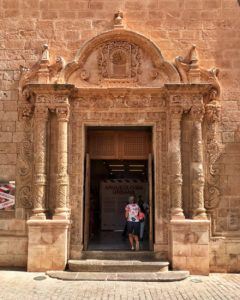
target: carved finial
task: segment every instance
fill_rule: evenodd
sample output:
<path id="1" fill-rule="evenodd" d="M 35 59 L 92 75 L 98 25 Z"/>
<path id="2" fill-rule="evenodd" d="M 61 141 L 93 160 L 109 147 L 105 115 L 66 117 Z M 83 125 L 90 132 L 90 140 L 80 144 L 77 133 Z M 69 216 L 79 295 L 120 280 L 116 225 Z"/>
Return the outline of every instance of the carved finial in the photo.
<path id="1" fill-rule="evenodd" d="M 190 50 L 189 55 L 189 61 L 191 68 L 198 68 L 198 53 L 196 47 L 196 46 L 197 45 L 193 44 Z"/>
<path id="2" fill-rule="evenodd" d="M 114 16 L 114 28 L 122 28 L 124 27 L 123 20 L 123 13 L 119 10 Z"/>
<path id="3" fill-rule="evenodd" d="M 38 83 L 45 83 L 45 84 L 49 82 L 49 72 L 48 68 L 49 62 L 49 52 L 48 48 L 49 48 L 47 44 L 44 44 L 43 46 L 42 55 L 40 59 L 40 66 L 38 72 L 37 71 L 38 77 Z"/>
<path id="4" fill-rule="evenodd" d="M 49 49 L 48 44 L 44 44 L 43 47 L 41 60 L 42 64 L 44 62 L 49 62 Z"/>
<path id="5" fill-rule="evenodd" d="M 187 55 L 184 58 L 180 56 L 176 57 L 175 61 L 176 65 L 177 68 L 181 76 L 183 82 L 186 83 L 190 81 L 191 82 L 199 82 L 200 80 L 200 72 L 198 62 L 199 61 L 196 46 L 197 45 L 193 44 Z"/>
<path id="6" fill-rule="evenodd" d="M 190 68 L 188 76 L 191 83 L 196 83 L 200 82 L 200 71 L 198 63 L 199 59 L 198 58 L 198 53 L 196 47 L 196 45 L 192 45 L 192 46 L 189 53 L 189 66 Z"/>

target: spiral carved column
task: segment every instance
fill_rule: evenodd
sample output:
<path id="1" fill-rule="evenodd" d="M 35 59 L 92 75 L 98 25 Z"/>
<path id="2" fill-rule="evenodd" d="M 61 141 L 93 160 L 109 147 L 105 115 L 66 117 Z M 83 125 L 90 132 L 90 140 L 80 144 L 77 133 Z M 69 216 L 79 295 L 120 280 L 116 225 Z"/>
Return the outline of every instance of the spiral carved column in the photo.
<path id="1" fill-rule="evenodd" d="M 198 106 L 192 107 L 191 112 L 191 116 L 193 121 L 192 138 L 192 160 L 191 164 L 192 174 L 192 197 L 193 219 L 207 219 L 206 211 L 204 205 L 204 184 L 205 182 L 203 166 L 203 154 L 202 131 L 202 123 L 204 112 L 204 108 L 202 104 Z"/>
<path id="2" fill-rule="evenodd" d="M 69 111 L 69 107 L 70 106 L 66 105 L 61 107 L 56 108 L 56 112 L 58 123 L 58 142 L 57 165 L 56 189 L 56 207 L 55 211 L 54 218 L 68 218 L 69 211 L 68 202 L 68 191 L 69 187 L 68 166 L 68 131 Z"/>
<path id="3" fill-rule="evenodd" d="M 46 209 L 45 207 L 46 203 L 46 179 L 47 175 L 46 170 L 47 143 L 47 135 L 48 113 L 48 109 L 47 107 L 39 105 L 35 107 L 34 118 L 34 163 L 33 194 L 33 214 L 32 218 L 41 219 L 45 219 L 46 217 L 45 213 Z"/>
<path id="4" fill-rule="evenodd" d="M 182 205 L 182 186 L 183 182 L 182 175 L 181 152 L 181 120 L 183 111 L 182 107 L 173 107 L 171 111 L 171 136 L 170 159 L 171 181 L 171 219 L 185 219 L 183 212 Z"/>

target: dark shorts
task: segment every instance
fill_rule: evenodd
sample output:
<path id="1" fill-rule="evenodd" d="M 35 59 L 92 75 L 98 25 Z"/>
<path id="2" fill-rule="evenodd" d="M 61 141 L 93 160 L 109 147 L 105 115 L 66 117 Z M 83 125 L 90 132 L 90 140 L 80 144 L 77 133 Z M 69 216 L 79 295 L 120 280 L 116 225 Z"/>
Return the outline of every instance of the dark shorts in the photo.
<path id="1" fill-rule="evenodd" d="M 127 221 L 127 233 L 130 234 L 136 235 L 139 236 L 140 234 L 140 222 L 135 222 Z"/>

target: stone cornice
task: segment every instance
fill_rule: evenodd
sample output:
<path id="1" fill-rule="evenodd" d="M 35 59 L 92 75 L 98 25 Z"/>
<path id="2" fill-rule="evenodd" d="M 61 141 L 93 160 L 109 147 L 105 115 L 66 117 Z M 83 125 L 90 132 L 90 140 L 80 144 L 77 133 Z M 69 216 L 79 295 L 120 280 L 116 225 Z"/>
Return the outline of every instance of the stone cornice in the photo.
<path id="1" fill-rule="evenodd" d="M 35 83 L 31 84 L 27 84 L 25 87 L 25 89 L 26 89 L 37 94 L 70 94 L 70 92 L 74 89 L 74 85 L 70 84 L 42 84 Z"/>
<path id="2" fill-rule="evenodd" d="M 164 85 L 164 87 L 169 94 L 208 94 L 211 90 L 213 88 L 212 84 L 208 83 L 172 83 L 168 84 L 168 83 Z"/>
<path id="3" fill-rule="evenodd" d="M 123 92 L 130 93 L 162 93 L 166 92 L 169 94 L 206 94 L 210 92 L 213 87 L 211 83 L 198 83 L 194 84 L 184 83 L 168 83 L 163 86 L 159 87 L 148 87 L 150 86 L 142 87 L 98 87 L 87 87 L 77 88 L 71 84 L 39 84 L 36 83 L 32 84 L 27 84 L 24 88 L 37 94 L 69 94 L 76 96 L 83 93 L 99 93 L 118 92 L 125 93 Z"/>

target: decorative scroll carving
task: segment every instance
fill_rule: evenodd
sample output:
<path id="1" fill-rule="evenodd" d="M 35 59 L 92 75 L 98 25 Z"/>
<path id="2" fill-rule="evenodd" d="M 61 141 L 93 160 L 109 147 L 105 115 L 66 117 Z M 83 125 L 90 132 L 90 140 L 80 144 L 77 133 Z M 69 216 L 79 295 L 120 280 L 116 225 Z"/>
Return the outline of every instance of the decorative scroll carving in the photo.
<path id="1" fill-rule="evenodd" d="M 219 69 L 215 68 L 208 70 L 199 67 L 198 61 L 199 61 L 197 52 L 196 47 L 196 45 L 193 45 L 190 50 L 186 57 L 184 57 L 184 58 L 180 56 L 176 57 L 175 61 L 175 65 L 181 77 L 182 82 L 185 83 L 193 82 L 196 83 L 208 83 L 212 84 L 217 91 L 218 98 L 220 95 L 220 84 L 218 78 L 219 73 Z"/>
<path id="2" fill-rule="evenodd" d="M 180 56 L 176 57 L 175 62 L 177 68 L 180 74 L 181 78 L 184 83 L 187 83 L 193 79 L 191 78 L 196 76 L 198 80 L 200 76 L 198 62 L 198 54 L 196 49 L 196 45 L 192 45 L 192 46 L 188 54 L 184 58 Z M 197 81 L 195 79 L 191 81 Z"/>
<path id="3" fill-rule="evenodd" d="M 46 94 L 39 94 L 36 96 L 35 105 L 39 105 L 39 107 L 46 107 L 53 111 L 60 105 L 64 105 L 62 106 L 68 105 L 69 101 L 68 100 L 68 96 L 66 95 L 55 95 L 44 93 Z"/>
<path id="4" fill-rule="evenodd" d="M 24 135 L 23 139 L 19 145 L 18 152 L 17 175 L 17 201 L 16 206 L 23 208 L 32 208 L 33 203 L 32 198 L 32 176 L 33 170 L 32 166 L 33 156 L 32 131 L 32 122 L 33 108 L 30 103 L 26 103 L 26 104 L 19 108 L 19 118 L 22 124 L 23 128 Z"/>
<path id="5" fill-rule="evenodd" d="M 166 100 L 163 95 L 151 94 L 138 94 L 134 95 L 120 94 L 111 94 L 106 96 L 98 95 L 87 95 L 83 97 L 76 99 L 74 103 L 74 109 L 87 109 L 92 108 L 96 109 L 117 108 L 164 108 L 166 105 Z"/>
<path id="6" fill-rule="evenodd" d="M 159 119 L 161 119 L 163 112 L 138 112 L 140 113 L 132 112 L 122 112 L 100 112 L 102 111 L 97 112 L 91 111 L 86 114 L 87 113 L 83 113 L 76 111 L 78 112 L 73 112 L 83 121 L 90 121 L 88 120 L 97 121 L 101 121 L 105 122 L 110 121 L 114 121 L 114 123 L 128 122 L 135 122 L 139 120 L 152 122 L 159 121 Z"/>
<path id="7" fill-rule="evenodd" d="M 56 59 L 55 63 L 49 66 L 48 68 L 49 70 L 50 82 L 55 83 L 59 82 L 60 78 L 61 72 L 65 66 L 66 64 L 64 59 L 60 56 L 59 55 Z"/>
<path id="8" fill-rule="evenodd" d="M 141 56 L 139 47 L 135 44 L 124 41 L 113 41 L 106 43 L 99 49 L 98 58 L 98 65 L 99 73 L 101 80 L 107 80 L 109 83 L 118 81 L 122 83 L 127 82 L 136 82 L 138 79 L 138 75 L 141 71 Z"/>
<path id="9" fill-rule="evenodd" d="M 217 92 L 215 90 L 211 90 L 210 96 L 212 100 L 205 106 L 206 112 L 206 139 L 207 143 L 206 144 L 206 148 L 208 163 L 207 182 L 206 186 L 205 201 L 205 206 L 208 210 L 212 210 L 218 206 L 220 200 L 219 179 L 218 170 L 216 166 L 216 163 L 219 158 L 221 154 L 222 149 L 222 145 L 218 142 L 217 138 L 217 134 L 218 124 L 220 120 L 220 114 L 221 108 L 220 103 L 216 99 Z"/>

